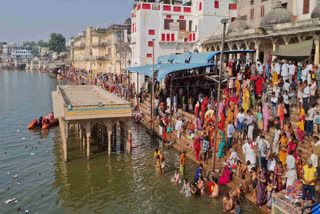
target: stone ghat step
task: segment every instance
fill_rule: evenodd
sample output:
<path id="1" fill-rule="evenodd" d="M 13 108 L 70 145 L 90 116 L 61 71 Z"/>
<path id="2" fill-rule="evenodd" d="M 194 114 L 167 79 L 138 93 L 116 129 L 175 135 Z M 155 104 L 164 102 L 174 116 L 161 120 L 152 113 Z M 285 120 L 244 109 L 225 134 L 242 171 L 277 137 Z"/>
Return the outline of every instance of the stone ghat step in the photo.
<path id="1" fill-rule="evenodd" d="M 305 161 L 309 158 L 311 154 L 310 150 L 311 146 L 312 145 L 307 143 L 301 144 L 299 141 L 298 146 L 298 150 L 301 150 L 302 152 L 301 156 Z M 270 127 L 269 132 L 264 133 L 266 140 L 268 140 L 272 145 L 274 134 L 274 127 Z M 151 119 L 151 118 L 148 112 L 147 104 L 143 103 L 140 103 L 140 110 L 142 110 L 143 111 L 146 118 L 146 119 L 150 121 Z M 184 136 L 182 136 L 182 139 L 189 144 L 192 145 L 194 140 L 190 140 L 188 139 Z M 185 116 L 191 118 L 190 120 L 193 121 L 194 117 L 194 115 L 192 115 L 189 113 L 184 112 Z M 176 120 L 177 119 L 173 116 L 172 118 L 175 125 Z M 242 151 L 237 151 L 239 156 L 242 154 Z M 159 125 L 157 124 L 155 124 L 155 127 Z M 182 111 L 181 108 L 179 111 L 183 112 Z M 234 140 L 237 141 L 237 139 Z M 174 133 L 173 135 L 175 135 Z"/>

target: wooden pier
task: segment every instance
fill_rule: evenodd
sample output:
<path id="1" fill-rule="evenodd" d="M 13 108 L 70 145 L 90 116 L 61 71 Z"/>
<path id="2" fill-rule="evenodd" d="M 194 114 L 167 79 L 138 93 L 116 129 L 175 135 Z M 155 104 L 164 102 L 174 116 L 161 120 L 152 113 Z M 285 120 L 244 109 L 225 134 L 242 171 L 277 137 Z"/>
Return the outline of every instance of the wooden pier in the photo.
<path id="1" fill-rule="evenodd" d="M 60 129 L 62 140 L 64 156 L 64 160 L 68 162 L 68 139 L 71 125 L 75 127 L 76 133 L 80 135 L 81 142 L 79 142 L 80 145 L 80 149 L 86 149 L 86 155 L 89 160 L 90 156 L 90 140 L 93 136 L 101 142 L 103 143 L 107 142 L 107 146 L 108 154 L 111 155 L 112 143 L 116 141 L 116 136 L 117 124 L 120 124 L 120 148 L 124 150 L 126 148 L 129 152 L 131 148 L 129 141 L 131 137 L 131 127 L 132 109 L 130 103 L 96 86 L 84 85 L 79 86 L 71 85 L 66 85 L 64 86 L 57 86 L 57 91 L 52 91 L 53 108 L 55 115 L 55 117 L 59 119 Z M 125 145 L 124 136 L 125 125 L 128 132 L 128 140 Z"/>

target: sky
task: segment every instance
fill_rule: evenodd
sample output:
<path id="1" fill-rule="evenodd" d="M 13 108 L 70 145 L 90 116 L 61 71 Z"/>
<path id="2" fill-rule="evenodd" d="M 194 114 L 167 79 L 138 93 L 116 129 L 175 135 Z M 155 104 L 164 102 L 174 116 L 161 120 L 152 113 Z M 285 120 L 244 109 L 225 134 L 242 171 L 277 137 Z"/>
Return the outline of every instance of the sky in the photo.
<path id="1" fill-rule="evenodd" d="M 134 0 L 0 0 L 1 5 L 0 20 L 0 41 L 12 42 L 35 41 L 43 40 L 48 41 L 51 33 L 54 32 L 63 34 L 67 41 L 72 37 L 77 35 L 87 27 L 107 27 L 113 24 L 122 24 L 126 18 L 130 18 L 132 7 Z"/>

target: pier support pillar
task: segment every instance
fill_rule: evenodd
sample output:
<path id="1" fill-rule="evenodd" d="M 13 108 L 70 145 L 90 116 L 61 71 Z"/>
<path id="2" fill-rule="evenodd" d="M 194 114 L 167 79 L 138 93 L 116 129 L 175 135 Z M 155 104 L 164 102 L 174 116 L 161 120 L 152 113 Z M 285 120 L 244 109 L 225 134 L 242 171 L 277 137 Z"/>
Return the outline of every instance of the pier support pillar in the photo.
<path id="1" fill-rule="evenodd" d="M 86 126 L 86 130 L 87 144 L 87 159 L 90 159 L 90 145 L 91 129 L 90 122 L 87 122 Z"/>
<path id="2" fill-rule="evenodd" d="M 79 123 L 79 127 L 80 141 L 80 149 L 82 149 L 83 139 L 83 131 L 81 126 Z"/>
<path id="3" fill-rule="evenodd" d="M 124 151 L 124 122 L 122 121 L 120 121 L 120 150 Z"/>
<path id="4" fill-rule="evenodd" d="M 84 127 L 82 130 L 83 135 L 82 133 L 82 148 L 85 149 L 86 147 L 86 131 Z"/>
<path id="5" fill-rule="evenodd" d="M 131 125 L 132 127 L 131 119 L 129 119 L 127 123 L 128 137 L 126 148 L 126 149 L 128 153 L 131 152 L 132 142 L 132 138 Z"/>
<path id="6" fill-rule="evenodd" d="M 59 120 L 60 126 L 61 135 L 63 147 L 63 153 L 64 161 L 68 161 L 68 147 L 67 143 L 68 137 L 68 130 L 69 126 L 68 123 L 67 123 L 63 120 Z"/>
<path id="7" fill-rule="evenodd" d="M 111 149 L 112 137 L 111 139 L 112 135 L 112 130 L 113 126 L 112 121 L 108 121 L 107 124 L 108 140 L 108 154 L 110 157 L 111 153 Z"/>

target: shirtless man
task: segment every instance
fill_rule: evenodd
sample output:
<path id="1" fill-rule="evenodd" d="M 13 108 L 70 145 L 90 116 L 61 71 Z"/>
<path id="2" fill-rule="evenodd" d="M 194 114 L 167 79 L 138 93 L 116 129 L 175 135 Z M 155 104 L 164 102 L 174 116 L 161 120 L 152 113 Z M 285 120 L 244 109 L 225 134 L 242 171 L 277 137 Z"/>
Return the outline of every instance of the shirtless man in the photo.
<path id="1" fill-rule="evenodd" d="M 234 199 L 230 198 L 229 193 L 225 193 L 227 194 L 223 197 L 223 212 L 226 212 L 224 213 L 231 211 L 233 207 L 233 200 Z"/>
<path id="2" fill-rule="evenodd" d="M 236 199 L 240 200 L 240 196 L 241 194 L 245 194 L 248 190 L 248 185 L 244 182 L 246 181 L 242 181 L 238 184 L 240 185 L 234 188 L 229 192 L 229 196 L 232 198 L 238 198 Z"/>

